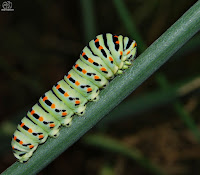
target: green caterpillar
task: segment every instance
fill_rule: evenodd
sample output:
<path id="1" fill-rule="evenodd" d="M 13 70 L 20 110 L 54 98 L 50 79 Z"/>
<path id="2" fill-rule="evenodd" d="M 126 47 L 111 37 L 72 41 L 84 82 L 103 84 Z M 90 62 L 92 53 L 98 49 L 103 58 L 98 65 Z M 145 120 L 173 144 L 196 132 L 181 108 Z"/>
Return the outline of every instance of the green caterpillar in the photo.
<path id="1" fill-rule="evenodd" d="M 94 40 L 90 41 L 88 45 L 82 51 L 79 58 L 73 67 L 63 79 L 55 84 L 52 89 L 45 93 L 34 106 L 30 109 L 25 117 L 21 121 L 13 135 L 12 141 L 11 143 L 14 155 L 21 163 L 26 162 L 32 156 L 33 152 L 37 149 L 38 145 L 45 142 L 48 136 L 53 137 L 57 137 L 59 134 L 60 125 L 66 126 L 70 125 L 74 114 L 83 115 L 88 101 L 94 101 L 98 99 L 99 89 L 105 88 L 108 84 L 109 80 L 113 79 L 115 75 L 122 74 L 124 69 L 128 69 L 135 58 L 137 45 L 135 41 L 121 35 L 115 35 L 108 33 L 106 34 L 98 35 Z"/>

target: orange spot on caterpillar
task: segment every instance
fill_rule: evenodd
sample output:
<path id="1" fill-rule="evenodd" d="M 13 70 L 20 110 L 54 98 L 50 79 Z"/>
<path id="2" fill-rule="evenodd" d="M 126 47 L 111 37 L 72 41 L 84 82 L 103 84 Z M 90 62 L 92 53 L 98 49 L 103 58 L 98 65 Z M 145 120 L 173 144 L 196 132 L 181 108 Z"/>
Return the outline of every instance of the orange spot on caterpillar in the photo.
<path id="1" fill-rule="evenodd" d="M 48 99 L 46 95 L 43 99 L 43 101 L 47 100 Z"/>
<path id="2" fill-rule="evenodd" d="M 99 76 L 96 76 L 95 74 L 94 79 L 99 79 Z"/>
<path id="3" fill-rule="evenodd" d="M 19 126 L 23 127 L 25 124 L 23 123 Z"/>
<path id="4" fill-rule="evenodd" d="M 102 67 L 101 69 L 102 71 L 106 71 L 106 68 Z"/>
<path id="5" fill-rule="evenodd" d="M 88 58 L 88 61 L 91 63 L 95 62 L 90 58 Z"/>
<path id="6" fill-rule="evenodd" d="M 39 121 L 43 121 L 43 117 L 39 117 Z"/>
<path id="7" fill-rule="evenodd" d="M 133 45 L 133 49 L 136 45 L 137 47 L 136 41 Z"/>
<path id="8" fill-rule="evenodd" d="M 87 88 L 87 92 L 93 91 L 92 90 L 92 88 Z"/>
<path id="9" fill-rule="evenodd" d="M 15 149 L 13 145 L 12 148 L 13 149 Z"/>
<path id="10" fill-rule="evenodd" d="M 35 146 L 32 145 L 30 145 L 29 148 L 31 149 Z"/>
<path id="11" fill-rule="evenodd" d="M 103 49 L 102 45 L 101 47 L 100 45 L 98 49 L 100 50 Z"/>
<path id="12" fill-rule="evenodd" d="M 86 73 L 88 72 L 84 69 L 83 68 L 82 73 L 86 74 L 84 73 Z"/>
<path id="13" fill-rule="evenodd" d="M 67 112 L 63 112 L 62 115 L 62 116 L 66 116 L 67 114 Z"/>
<path id="14" fill-rule="evenodd" d="M 16 138 L 18 137 L 14 136 L 14 140 L 18 139 Z"/>
<path id="15" fill-rule="evenodd" d="M 80 101 L 78 100 L 74 102 L 77 104 L 80 104 Z"/>
<path id="16" fill-rule="evenodd" d="M 68 97 L 69 95 L 66 91 L 64 94 L 65 97 Z"/>
<path id="17" fill-rule="evenodd" d="M 85 54 L 85 52 L 83 52 L 82 55 L 83 57 Z"/>
<path id="18" fill-rule="evenodd" d="M 122 53 L 124 52 L 120 51 L 120 55 L 124 54 Z"/>
<path id="19" fill-rule="evenodd" d="M 77 65 L 76 63 L 75 68 L 79 67 L 78 63 Z"/>
<path id="20" fill-rule="evenodd" d="M 98 40 L 100 39 L 97 39 L 96 38 L 95 43 L 100 41 Z"/>
<path id="21" fill-rule="evenodd" d="M 127 56 L 130 52 L 129 50 L 127 53 Z"/>
<path id="22" fill-rule="evenodd" d="M 70 74 L 67 76 L 68 80 L 71 76 L 71 74 Z"/>
<path id="23" fill-rule="evenodd" d="M 35 112 L 33 109 L 31 112 L 31 114 L 32 116 Z"/>
<path id="24" fill-rule="evenodd" d="M 41 139 L 45 136 L 42 135 L 37 136 Z"/>
<path id="25" fill-rule="evenodd" d="M 108 58 L 110 59 L 108 60 L 113 61 L 113 58 L 111 57 Z"/>
<path id="26" fill-rule="evenodd" d="M 28 131 L 30 133 L 32 133 L 32 129 L 29 128 Z"/>
<path id="27" fill-rule="evenodd" d="M 118 36 L 116 34 L 114 37 L 118 38 Z"/>
<path id="28" fill-rule="evenodd" d="M 53 110 L 55 108 L 55 104 L 52 104 L 51 107 Z"/>
<path id="29" fill-rule="evenodd" d="M 56 87 L 56 89 L 59 89 L 60 87 L 59 83 Z"/>
<path id="30" fill-rule="evenodd" d="M 114 42 L 117 44 L 119 44 L 119 41 Z"/>
<path id="31" fill-rule="evenodd" d="M 23 141 L 18 142 L 21 144 L 23 144 Z"/>
<path id="32" fill-rule="evenodd" d="M 75 83 L 78 87 L 80 84 L 77 80 Z"/>
<path id="33" fill-rule="evenodd" d="M 54 127 L 56 125 L 54 124 L 50 124 L 50 127 Z"/>

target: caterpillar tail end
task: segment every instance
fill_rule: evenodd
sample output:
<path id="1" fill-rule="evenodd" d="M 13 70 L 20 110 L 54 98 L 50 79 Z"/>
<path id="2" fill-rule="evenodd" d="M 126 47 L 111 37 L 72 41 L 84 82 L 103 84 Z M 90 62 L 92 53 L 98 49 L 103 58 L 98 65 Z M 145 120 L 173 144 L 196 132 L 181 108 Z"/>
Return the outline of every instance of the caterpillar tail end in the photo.
<path id="1" fill-rule="evenodd" d="M 18 153 L 17 151 L 13 152 L 14 155 L 20 163 L 26 163 L 32 156 L 34 152 L 37 148 L 37 146 L 35 146 L 32 150 L 28 152 L 23 152 L 25 153 L 22 152 Z M 25 154 L 22 156 L 20 155 Z"/>

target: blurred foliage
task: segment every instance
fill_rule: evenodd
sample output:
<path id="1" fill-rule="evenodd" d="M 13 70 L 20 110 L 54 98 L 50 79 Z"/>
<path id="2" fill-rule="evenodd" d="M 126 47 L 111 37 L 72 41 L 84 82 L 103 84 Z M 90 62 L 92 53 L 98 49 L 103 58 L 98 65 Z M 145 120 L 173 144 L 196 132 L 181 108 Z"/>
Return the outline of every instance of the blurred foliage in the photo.
<path id="1" fill-rule="evenodd" d="M 109 1 L 94 1 L 90 0 L 72 1 L 21 1 L 19 2 L 13 1 L 14 12 L 4 12 L 0 11 L 0 32 L 1 36 L 0 47 L 0 60 L 1 82 L 0 105 L 1 103 L 0 120 L 5 128 L 4 132 L 0 132 L 0 136 L 5 138 L 6 145 L 10 133 L 6 135 L 9 131 L 15 130 L 16 126 L 9 122 L 16 119 L 19 114 L 23 117 L 28 109 L 36 102 L 41 95 L 49 89 L 56 81 L 60 80 L 78 58 L 81 50 L 89 40 L 93 38 L 96 34 L 110 32 L 134 37 L 134 34 L 130 34 L 119 13 L 120 7 L 116 6 L 117 0 Z M 100 126 L 100 131 L 107 136 L 115 138 L 136 148 L 151 160 L 161 166 L 169 174 L 197 175 L 199 171 L 200 159 L 200 149 L 197 141 L 192 133 L 188 130 L 187 125 L 183 124 L 179 118 L 179 114 L 174 111 L 173 105 L 176 98 L 173 98 L 160 107 L 160 101 L 154 104 L 154 108 L 150 112 L 145 109 L 145 102 L 136 108 L 141 109 L 139 113 L 129 113 L 125 120 L 114 120 L 108 124 L 106 130 Z M 78 142 L 72 147 L 53 162 L 39 174 L 71 174 L 75 175 L 84 174 L 124 174 L 147 174 L 145 170 L 122 155 L 114 154 L 108 151 L 97 149 Z M 141 0 L 126 0 L 122 1 L 125 6 L 125 13 L 131 21 L 138 32 L 144 45 L 148 46 L 155 40 L 170 26 L 191 6 L 197 1 L 195 0 L 151 0 L 147 1 Z M 200 63 L 199 58 L 200 38 L 198 33 L 194 38 L 167 63 L 160 69 L 158 73 L 162 73 L 169 81 L 172 85 L 178 82 L 185 82 L 192 77 L 200 77 L 200 70 L 199 72 Z M 199 127 L 200 102 L 198 86 L 195 90 L 189 90 L 184 96 L 178 97 L 182 104 L 181 108 L 191 115 L 192 121 Z M 149 105 L 153 103 L 154 96 L 150 97 L 150 92 L 154 91 L 159 96 L 159 86 L 155 78 L 158 74 L 156 73 L 134 92 L 126 101 L 141 97 L 145 101 L 149 101 L 149 97 L 153 98 Z M 1 157 L 0 171 L 4 170 L 15 161 L 13 156 L 11 150 L 1 144 L 1 150 L 5 150 Z M 166 93 L 161 100 L 167 100 Z M 97 129 L 93 129 L 90 133 L 94 133 Z M 123 113 L 122 118 L 127 114 Z M 175 105 L 179 109 L 180 106 Z M 4 139 L 0 140 L 4 143 Z M 138 55 L 141 53 L 140 49 Z"/>

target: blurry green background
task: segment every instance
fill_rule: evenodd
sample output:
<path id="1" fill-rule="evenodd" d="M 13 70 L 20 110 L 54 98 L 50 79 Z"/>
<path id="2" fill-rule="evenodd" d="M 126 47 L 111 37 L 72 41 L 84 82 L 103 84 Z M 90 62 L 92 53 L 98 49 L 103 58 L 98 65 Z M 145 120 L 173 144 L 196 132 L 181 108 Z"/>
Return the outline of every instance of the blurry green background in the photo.
<path id="1" fill-rule="evenodd" d="M 14 12 L 0 12 L 0 66 L 1 78 L 0 103 L 1 107 L 0 114 L 0 173 L 16 161 L 12 154 L 10 144 L 12 134 L 16 128 L 18 122 L 36 102 L 42 94 L 48 90 L 67 73 L 78 58 L 82 48 L 98 34 L 107 33 L 121 34 L 137 40 L 138 46 L 138 56 L 165 31 L 188 9 L 197 1 L 193 0 L 133 0 L 97 1 L 93 0 L 63 1 L 12 1 Z M 175 175 L 194 175 L 199 174 L 200 158 L 200 136 L 199 129 L 200 121 L 199 117 L 200 113 L 200 34 L 198 33 L 159 70 L 132 94 L 108 116 L 79 141 L 38 174 L 42 174 L 95 175 L 137 175 L 156 174 L 141 157 L 137 158 L 138 152 L 153 165 L 158 166 L 163 173 Z"/>

